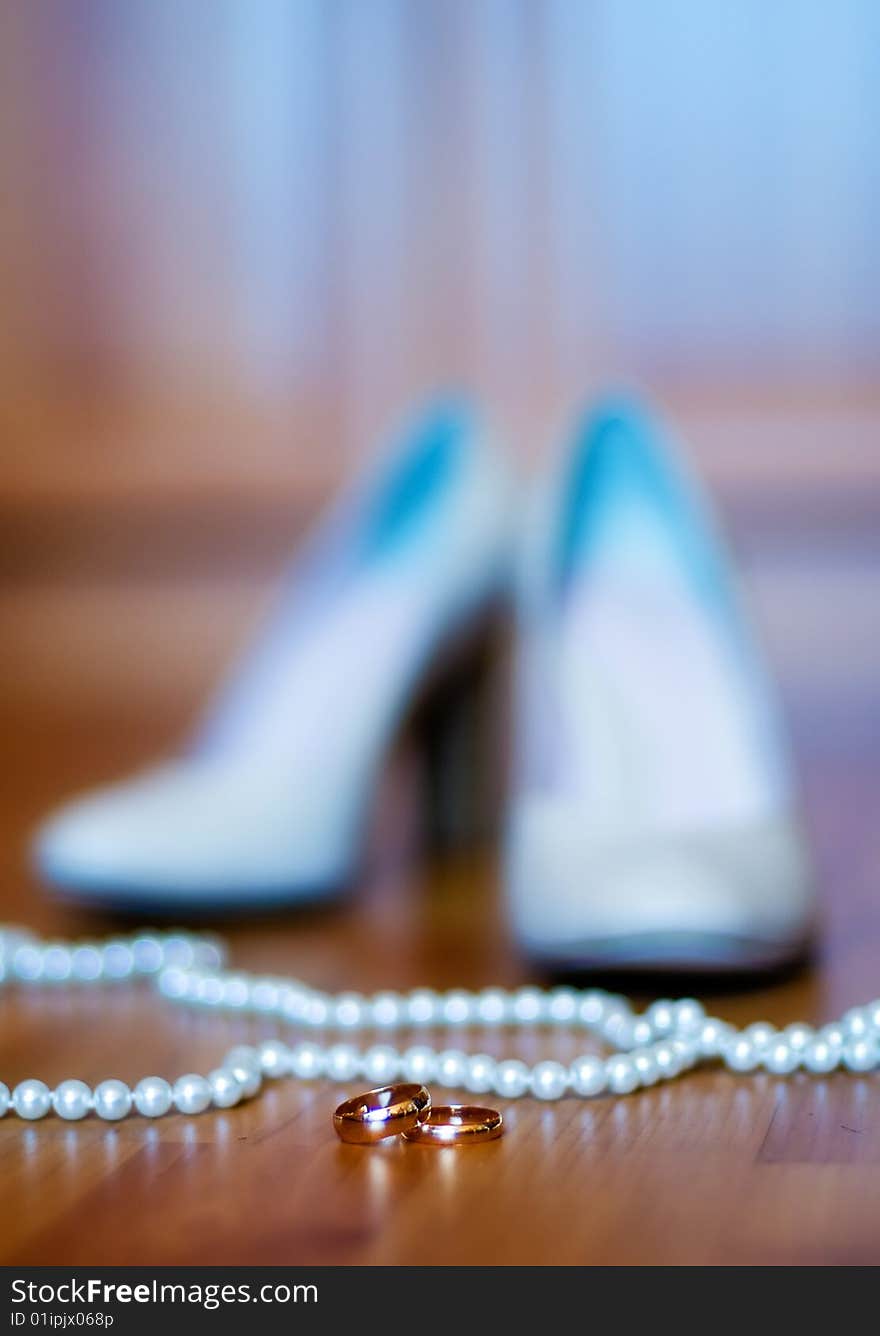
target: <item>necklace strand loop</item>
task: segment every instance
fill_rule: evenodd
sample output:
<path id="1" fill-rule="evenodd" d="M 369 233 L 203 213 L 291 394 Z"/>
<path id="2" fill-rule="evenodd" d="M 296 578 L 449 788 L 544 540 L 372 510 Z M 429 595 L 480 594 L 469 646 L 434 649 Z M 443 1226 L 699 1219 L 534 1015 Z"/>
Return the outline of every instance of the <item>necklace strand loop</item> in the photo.
<path id="1" fill-rule="evenodd" d="M 104 1080 L 93 1089 L 80 1080 L 63 1080 L 55 1089 L 32 1077 L 10 1089 L 0 1081 L 0 1116 L 10 1111 L 29 1121 L 53 1112 L 64 1120 L 79 1120 L 91 1112 L 110 1122 L 134 1112 L 154 1118 L 173 1110 L 187 1115 L 232 1106 L 257 1094 L 264 1080 L 325 1078 L 344 1084 L 361 1078 L 378 1087 L 399 1080 L 514 1098 L 529 1095 L 545 1100 L 627 1094 L 672 1079 L 701 1064 L 716 1063 L 737 1074 L 761 1070 L 783 1077 L 800 1070 L 823 1076 L 839 1068 L 862 1074 L 880 1068 L 880 999 L 846 1012 L 839 1021 L 816 1028 L 798 1022 L 781 1029 L 760 1021 L 740 1029 L 707 1014 L 697 999 L 659 1000 L 638 1014 L 624 997 L 603 990 L 566 987 L 435 991 L 424 987 L 407 993 L 384 991 L 369 997 L 350 991 L 330 995 L 297 979 L 228 970 L 224 944 L 214 936 L 181 932 L 141 932 L 94 942 L 43 940 L 20 927 L 0 926 L 0 986 L 101 986 L 142 978 L 151 980 L 160 996 L 173 1003 L 279 1021 L 311 1035 L 290 1045 L 277 1038 L 233 1048 L 207 1076 L 189 1072 L 172 1083 L 159 1076 L 145 1076 L 132 1088 L 118 1079 Z M 384 1041 L 360 1047 L 346 1037 L 362 1032 L 440 1029 L 458 1031 L 471 1027 L 516 1029 L 547 1027 L 589 1033 L 609 1048 L 610 1054 L 587 1053 L 568 1064 L 546 1058 L 530 1066 L 522 1060 L 417 1044 L 401 1050 Z"/>

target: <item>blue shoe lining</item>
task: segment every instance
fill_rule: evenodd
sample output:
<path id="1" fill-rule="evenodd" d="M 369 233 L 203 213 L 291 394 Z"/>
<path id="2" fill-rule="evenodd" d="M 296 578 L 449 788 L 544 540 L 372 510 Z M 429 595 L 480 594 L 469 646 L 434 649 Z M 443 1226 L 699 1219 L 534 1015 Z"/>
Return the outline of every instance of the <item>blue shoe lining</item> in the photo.
<path id="1" fill-rule="evenodd" d="M 630 520 L 636 515 L 643 530 L 662 535 L 665 549 L 673 558 L 684 583 L 713 615 L 728 620 L 737 618 L 730 581 L 717 538 L 699 500 L 647 413 L 630 400 L 608 401 L 585 419 L 578 433 L 572 457 L 555 564 L 556 578 L 563 592 L 590 567 L 590 560 L 602 544 L 613 540 L 624 515 Z"/>
<path id="2" fill-rule="evenodd" d="M 391 555 L 404 545 L 428 508 L 436 504 L 448 487 L 461 463 L 470 430 L 467 412 L 462 408 L 452 404 L 437 406 L 416 428 L 409 444 L 398 451 L 385 477 L 379 480 L 374 490 L 362 532 L 358 556 L 368 563 Z"/>

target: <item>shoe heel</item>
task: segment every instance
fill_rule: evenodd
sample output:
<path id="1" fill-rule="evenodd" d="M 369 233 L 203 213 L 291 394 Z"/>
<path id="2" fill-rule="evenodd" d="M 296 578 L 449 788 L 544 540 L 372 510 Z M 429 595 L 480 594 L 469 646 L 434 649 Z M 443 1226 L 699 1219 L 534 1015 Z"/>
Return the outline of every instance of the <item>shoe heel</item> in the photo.
<path id="1" fill-rule="evenodd" d="M 506 764 L 503 719 L 507 703 L 507 651 L 510 635 L 499 625 L 458 651 L 452 662 L 442 668 L 414 720 L 422 761 L 423 836 L 430 853 L 443 854 L 489 842 L 499 831 Z"/>

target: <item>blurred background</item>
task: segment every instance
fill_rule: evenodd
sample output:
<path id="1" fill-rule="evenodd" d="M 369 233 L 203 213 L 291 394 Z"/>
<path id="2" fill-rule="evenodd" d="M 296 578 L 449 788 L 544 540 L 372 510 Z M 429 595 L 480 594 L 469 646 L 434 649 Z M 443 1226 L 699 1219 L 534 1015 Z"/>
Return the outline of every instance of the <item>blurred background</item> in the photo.
<path id="1" fill-rule="evenodd" d="M 826 1019 L 876 994 L 880 926 L 880 3 L 862 0 L 0 0 L 0 917 L 64 936 L 101 933 L 109 925 L 52 904 L 26 868 L 26 834 L 61 798 L 139 767 L 171 745 L 269 599 L 295 541 L 351 468 L 426 389 L 457 382 L 482 399 L 524 471 L 542 468 L 579 405 L 607 383 L 640 386 L 676 425 L 727 520 L 792 730 L 824 909 L 818 968 L 770 989 L 717 998 L 716 1011 L 737 1023 Z M 279 1089 L 235 1116 L 201 1122 L 192 1141 L 169 1119 L 157 1142 L 91 1125 L 19 1136 L 8 1118 L 0 1156 L 5 1206 L 0 1252 L 6 1261 L 436 1260 L 871 1260 L 878 1227 L 876 1096 L 869 1081 L 737 1083 L 712 1072 L 630 1102 L 510 1111 L 515 1173 L 366 1156 L 361 1175 L 329 1157 L 326 1088 Z M 500 926 L 494 850 L 443 863 L 420 856 L 414 758 L 403 746 L 389 772 L 369 888 L 339 911 L 238 926 L 231 935 L 235 961 L 337 990 L 521 983 L 527 973 Z M 120 1075 L 210 1069 L 221 1050 L 214 1018 L 162 1008 L 136 988 L 76 1000 L 48 989 L 4 1001 L 4 1078 Z M 518 1055 L 574 1057 L 571 1037 L 522 1036 Z M 246 1021 L 230 1019 L 228 1039 L 250 1038 Z M 299 1168 L 276 1191 L 280 1160 Z"/>
<path id="2" fill-rule="evenodd" d="M 607 382 L 641 385 L 676 422 L 731 522 L 808 776 L 812 751 L 842 768 L 843 799 L 816 819 L 842 822 L 849 774 L 877 767 L 880 646 L 880 258 L 880 7 L 860 0 L 419 0 L 3 0 L 0 4 L 0 526 L 0 684 L 7 750 L 3 820 L 7 885 L 20 886 L 23 829 L 57 797 L 145 759 L 172 738 L 266 599 L 293 541 L 351 465 L 424 389 L 456 382 L 482 397 L 524 468 L 537 467 L 577 406 Z"/>

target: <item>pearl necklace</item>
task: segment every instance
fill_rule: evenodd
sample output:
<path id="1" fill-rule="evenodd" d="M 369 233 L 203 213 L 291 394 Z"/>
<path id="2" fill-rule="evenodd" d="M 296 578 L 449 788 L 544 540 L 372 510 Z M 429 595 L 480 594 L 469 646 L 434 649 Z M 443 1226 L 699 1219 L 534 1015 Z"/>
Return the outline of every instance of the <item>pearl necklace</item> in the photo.
<path id="1" fill-rule="evenodd" d="M 361 1078 L 377 1087 L 399 1079 L 515 1098 L 528 1094 L 547 1101 L 566 1096 L 624 1095 L 672 1078 L 700 1064 L 715 1061 L 737 1074 L 761 1069 L 779 1076 L 801 1069 L 821 1075 L 840 1067 L 862 1073 L 880 1067 L 880 1000 L 848 1011 L 839 1022 L 818 1028 L 796 1023 L 781 1030 L 761 1021 L 740 1029 L 707 1014 L 697 1000 L 657 1001 L 638 1015 L 623 997 L 597 989 L 523 987 L 515 990 L 382 992 L 367 998 L 353 991 L 330 995 L 297 980 L 225 970 L 225 951 L 219 940 L 205 935 L 145 932 L 94 943 L 44 942 L 21 928 L 0 927 L 0 986 L 99 985 L 150 977 L 163 999 L 200 1008 L 275 1018 L 318 1035 L 401 1029 L 552 1026 L 590 1032 L 614 1050 L 608 1057 L 588 1053 L 568 1065 L 545 1059 L 530 1067 L 520 1060 L 417 1045 L 402 1052 L 385 1043 L 362 1048 L 339 1038 L 336 1043 L 305 1040 L 290 1046 L 277 1039 L 232 1049 L 209 1075 L 185 1074 L 172 1084 L 160 1077 L 146 1076 L 132 1089 L 118 1079 L 104 1080 L 93 1091 L 81 1080 L 65 1080 L 52 1091 L 42 1080 L 25 1079 L 12 1092 L 0 1081 L 0 1117 L 10 1109 L 25 1120 L 40 1119 L 52 1109 L 62 1119 L 77 1120 L 91 1112 L 112 1122 L 134 1110 L 148 1118 L 171 1110 L 194 1115 L 212 1107 L 227 1108 L 258 1093 L 263 1080 L 292 1076 L 304 1080 L 326 1078 L 342 1084 Z"/>

